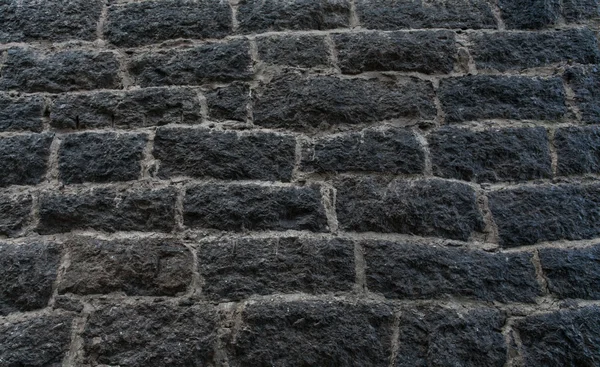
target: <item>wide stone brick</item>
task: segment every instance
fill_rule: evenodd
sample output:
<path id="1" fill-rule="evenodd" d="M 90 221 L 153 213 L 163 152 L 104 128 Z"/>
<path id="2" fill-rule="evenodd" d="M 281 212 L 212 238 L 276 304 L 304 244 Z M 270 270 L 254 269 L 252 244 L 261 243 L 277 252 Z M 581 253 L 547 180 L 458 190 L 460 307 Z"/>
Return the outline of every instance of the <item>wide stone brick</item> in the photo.
<path id="1" fill-rule="evenodd" d="M 13 47 L 8 50 L 6 60 L 2 66 L 2 73 L 0 77 L 0 90 L 16 90 L 24 92 L 49 92 L 54 93 L 81 90 L 104 89 L 115 89 L 121 87 L 121 81 L 118 75 L 119 64 L 114 53 L 106 51 L 66 50 L 53 53 L 44 53 L 28 48 Z"/>
<path id="2" fill-rule="evenodd" d="M 0 360 L 3 366 L 12 367 L 30 366 L 35 367 L 60 367 L 68 352 L 71 340 L 71 334 L 73 315 L 66 313 L 57 313 L 29 317 L 12 322 L 3 322 L 0 326 Z"/>
<path id="3" fill-rule="evenodd" d="M 248 85 L 235 82 L 227 86 L 220 87 L 207 91 L 203 94 L 205 95 L 208 109 L 208 118 L 211 120 L 230 120 L 246 122 L 248 114 L 248 104 L 250 100 L 250 89 Z"/>
<path id="4" fill-rule="evenodd" d="M 544 178 L 552 177 L 551 160 L 548 137 L 545 128 L 519 128 L 489 129 L 482 131 L 475 131 L 449 127 L 445 127 L 433 132 L 428 138 L 434 174 L 441 177 L 480 182 L 513 181 L 523 181 Z"/>
<path id="5" fill-rule="evenodd" d="M 183 367 L 190 366 L 205 366 L 212 365 L 216 346 L 218 317 L 214 308 L 209 305 L 200 304 L 181 306 L 176 306 L 166 303 L 154 303 L 150 304 L 126 305 L 109 305 L 93 312 L 89 317 L 82 335 L 83 341 L 84 364 L 89 365 L 117 365 L 134 367 L 161 366 Z"/>
<path id="6" fill-rule="evenodd" d="M 450 73 L 453 69 L 457 51 L 454 33 L 449 31 L 415 31 L 408 32 L 373 33 L 369 32 L 336 34 L 333 38 L 337 51 L 338 65 L 343 73 L 354 74 L 371 71 L 395 71 L 420 72 L 428 74 L 439 73 Z"/>
<path id="7" fill-rule="evenodd" d="M 225 43 L 208 43 L 191 48 L 173 49 L 162 51 L 151 51 L 141 52 L 133 55 L 129 66 L 129 70 L 137 84 L 144 86 L 179 85 L 198 85 L 213 82 L 225 82 L 237 79 L 248 79 L 252 74 L 250 52 L 248 41 L 244 40 L 235 40 Z"/>
<path id="8" fill-rule="evenodd" d="M 482 231 L 484 226 L 482 217 L 477 207 L 475 192 L 471 187 L 465 184 L 437 179 L 425 179 L 410 181 L 385 179 L 373 177 L 343 178 L 336 181 L 337 195 L 337 216 L 342 229 L 360 232 L 370 231 L 390 233 L 390 232 L 428 236 L 436 236 L 466 241 L 474 231 Z"/>
<path id="9" fill-rule="evenodd" d="M 17 131 L 28 130 L 36 132 L 40 132 L 43 128 L 43 115 L 45 111 L 44 99 L 40 96 L 27 96 L 11 97 L 8 95 L 0 94 L 0 131 Z"/>
<path id="10" fill-rule="evenodd" d="M 128 134 L 122 135 L 112 132 L 106 133 L 91 133 L 73 134 L 65 136 L 61 144 L 58 155 L 59 173 L 60 180 L 68 184 L 88 182 L 99 182 L 126 181 L 138 179 L 141 172 L 141 161 L 143 157 L 143 151 L 149 138 L 144 134 Z"/>
<path id="11" fill-rule="evenodd" d="M 562 310 L 552 313 L 528 316 L 515 324 L 520 336 L 525 366 L 567 366 L 571 367 L 582 366 L 595 366 L 600 365 L 600 308 L 596 306 L 590 306 L 577 310 Z"/>
<path id="12" fill-rule="evenodd" d="M 288 237 L 284 238 L 246 239 L 241 238 L 201 244 L 198 255 L 200 274 L 205 283 L 201 290 L 210 300 L 229 301 L 237 301 L 253 295 L 267 295 L 275 293 L 297 293 L 320 294 L 339 291 L 351 291 L 355 283 L 354 262 L 354 243 L 344 239 L 322 240 L 306 238 Z"/>
<path id="13" fill-rule="evenodd" d="M 0 235 L 8 236 L 11 237 L 18 234 L 31 220 L 31 213 L 33 200 L 31 194 L 23 193 L 2 193 L 0 196 Z"/>
<path id="14" fill-rule="evenodd" d="M 600 62 L 600 53 L 594 33 L 589 29 L 570 29 L 566 30 L 537 32 L 506 32 L 484 33 L 472 36 L 471 53 L 478 69 L 492 69 L 503 71 L 514 69 L 522 69 L 546 66 L 553 63 L 566 62 L 572 62 L 584 64 L 591 64 Z"/>
<path id="15" fill-rule="evenodd" d="M 592 173 L 600 173 L 600 128 L 595 127 L 570 127 L 557 129 L 555 133 L 554 143 L 558 158 L 557 167 L 559 175 L 568 175 Z"/>
<path id="16" fill-rule="evenodd" d="M 30 311 L 47 307 L 48 303 L 53 292 L 53 283 L 56 278 L 61 255 L 60 249 L 55 245 L 36 242 L 37 243 L 16 244 L 0 243 L 0 315 L 4 316 L 12 312 L 21 312 Z"/>
<path id="17" fill-rule="evenodd" d="M 109 187 L 86 189 L 80 189 L 64 192 L 49 192 L 41 194 L 39 211 L 40 219 L 37 231 L 42 234 L 47 234 L 89 229 L 111 232 L 118 231 L 155 231 L 170 232 L 175 226 L 175 211 L 176 191 L 174 187 L 152 189 L 143 187 L 138 188 L 120 189 Z"/>
<path id="18" fill-rule="evenodd" d="M 67 242 L 70 250 L 70 263 L 63 275 L 58 288 L 60 294 L 71 293 L 80 295 L 97 294 L 107 294 L 113 292 L 122 292 L 129 296 L 173 296 L 180 295 L 185 292 L 192 279 L 193 263 L 191 252 L 177 240 L 164 239 L 114 240 L 108 241 L 79 237 Z"/>
<path id="19" fill-rule="evenodd" d="M 0 31 L 0 43 L 36 41 L 52 41 L 56 42 L 74 40 L 82 40 L 91 41 L 96 39 L 96 27 L 101 15 L 103 0 L 70 0 L 52 1 L 26 0 L 3 0 L 0 4 L 0 23 L 2 27 Z"/>
<path id="20" fill-rule="evenodd" d="M 293 136 L 262 132 L 243 133 L 232 131 L 216 131 L 205 129 L 186 129 L 160 128 L 157 132 L 154 142 L 154 157 L 160 161 L 158 176 L 165 178 L 180 176 L 203 177 L 210 177 L 222 179 L 253 179 L 279 181 L 289 181 L 295 164 L 295 149 L 296 143 Z"/>
<path id="21" fill-rule="evenodd" d="M 398 341 L 399 346 L 394 363 L 394 367 L 433 366 L 499 367 L 505 365 L 507 348 L 502 331 L 506 318 L 504 314 L 492 308 L 462 308 L 458 310 L 436 306 L 407 307 L 400 310 Z"/>
<path id="22" fill-rule="evenodd" d="M 391 309 L 383 304 L 351 303 L 329 300 L 306 300 L 308 301 L 266 302 L 249 303 L 242 312 L 240 325 L 235 338 L 229 348 L 229 361 L 231 366 L 336 366 L 383 366 L 389 363 L 391 352 L 391 324 L 393 317 Z"/>
<path id="23" fill-rule="evenodd" d="M 303 77 L 293 74 L 287 74 L 272 81 L 256 90 L 253 96 L 254 123 L 261 126 L 302 130 L 314 128 L 324 129 L 341 124 L 359 124 L 400 118 L 418 121 L 423 120 L 432 120 L 437 116 L 433 98 L 433 86 L 428 82 L 412 78 L 399 81 L 381 81 L 374 79 L 341 79 L 330 76 L 321 76 Z"/>
<path id="24" fill-rule="evenodd" d="M 34 185 L 40 183 L 45 178 L 53 135 L 47 133 L 43 134 L 20 135 L 9 137 L 0 138 L 0 170 L 3 174 L 0 177 L 0 186 L 5 187 L 11 185 Z"/>
<path id="25" fill-rule="evenodd" d="M 600 123 L 600 65 L 592 65 L 590 66 L 580 66 L 569 69 L 565 73 L 565 78 L 570 85 L 574 92 L 575 96 L 574 100 L 581 113 L 583 123 L 596 124 Z"/>
<path id="26" fill-rule="evenodd" d="M 329 52 L 323 36 L 301 35 L 290 35 L 288 36 L 260 37 L 257 40 L 258 51 L 260 60 L 270 64 L 304 68 L 319 67 L 327 67 L 329 63 Z"/>
<path id="27" fill-rule="evenodd" d="M 188 188 L 184 200 L 184 224 L 190 227 L 211 228 L 232 231 L 255 230 L 308 230 L 318 232 L 323 232 L 328 228 L 319 185 L 287 187 L 254 185 L 226 184 L 205 184 Z"/>
<path id="28" fill-rule="evenodd" d="M 575 249 L 545 248 L 539 250 L 539 255 L 544 276 L 547 281 L 550 292 L 562 298 L 593 299 L 595 300 L 600 299 L 600 268 L 597 266 L 600 261 L 600 245 L 595 245 L 590 247 Z"/>
<path id="29" fill-rule="evenodd" d="M 371 29 L 393 30 L 410 28 L 414 29 L 425 28 L 479 29 L 484 28 L 496 28 L 496 23 L 490 5 L 484 0 L 465 0 L 443 1 L 413 0 L 356 0 L 356 10 L 360 24 L 364 27 Z"/>
<path id="30" fill-rule="evenodd" d="M 600 16 L 600 2 L 597 0 L 562 0 L 563 12 L 564 19 L 568 22 L 581 22 L 590 19 L 596 18 Z"/>
<path id="31" fill-rule="evenodd" d="M 386 128 L 382 129 L 366 129 L 362 131 L 324 137 L 316 139 L 311 143 L 303 145 L 301 167 L 304 171 L 320 172 L 346 172 L 350 171 L 399 173 L 410 174 L 422 173 L 425 168 L 425 153 L 415 134 L 409 130 L 397 128 Z"/>
<path id="32" fill-rule="evenodd" d="M 537 78 L 517 76 L 498 76 L 479 75 L 445 79 L 440 82 L 439 96 L 448 122 L 455 122 L 491 118 L 548 120 L 558 120 L 567 112 L 564 89 L 560 78 Z"/>
<path id="33" fill-rule="evenodd" d="M 105 28 L 105 36 L 108 41 L 120 47 L 129 47 L 155 43 L 171 39 L 188 38 L 196 39 L 201 38 L 221 38 L 231 33 L 232 21 L 231 10 L 227 1 L 199 0 L 178 0 L 158 1 L 154 0 L 127 4 L 120 6 L 112 6 L 108 8 L 108 16 Z"/>
<path id="34" fill-rule="evenodd" d="M 276 0 L 239 0 L 238 5 L 238 31 L 244 33 L 259 33 L 271 31 L 296 30 L 321 30 L 348 27 L 350 18 L 350 3 L 345 0 L 293 0 L 284 2 Z"/>
<path id="35" fill-rule="evenodd" d="M 367 286 L 370 291 L 381 293 L 387 298 L 396 299 L 441 299 L 459 297 L 485 301 L 534 303 L 536 297 L 542 294 L 537 281 L 531 254 L 525 253 L 493 254 L 478 250 L 473 250 L 435 246 L 426 244 L 396 243 L 380 241 L 365 241 L 363 245 L 366 264 L 366 272 Z"/>
<path id="36" fill-rule="evenodd" d="M 501 16 L 508 29 L 538 29 L 554 25 L 559 19 L 561 12 L 561 0 L 498 0 L 498 6 L 501 11 Z"/>
<path id="37" fill-rule="evenodd" d="M 539 185 L 495 191 L 488 194 L 490 208 L 498 228 L 500 239 L 500 244 L 505 247 L 529 245 L 542 241 L 550 241 L 563 239 L 570 240 L 576 240 L 596 237 L 600 232 L 600 228 L 597 224 L 600 219 L 600 185 L 586 185 L 567 184 L 563 185 Z"/>
<path id="38" fill-rule="evenodd" d="M 145 88 L 123 92 L 100 92 L 85 94 L 62 94 L 55 99 L 52 105 L 50 117 L 52 127 L 59 129 L 114 128 L 132 128 L 154 126 L 177 123 L 188 124 L 201 123 L 201 106 L 197 91 L 185 88 Z"/>

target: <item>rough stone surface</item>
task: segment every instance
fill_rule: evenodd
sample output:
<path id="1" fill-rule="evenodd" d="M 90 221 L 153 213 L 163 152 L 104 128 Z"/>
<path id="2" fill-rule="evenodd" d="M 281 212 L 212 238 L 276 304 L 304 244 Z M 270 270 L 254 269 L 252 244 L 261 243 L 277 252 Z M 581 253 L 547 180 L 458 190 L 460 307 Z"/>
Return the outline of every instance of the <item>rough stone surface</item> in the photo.
<path id="1" fill-rule="evenodd" d="M 389 364 L 392 312 L 386 305 L 362 303 L 353 304 L 334 301 L 316 300 L 314 301 L 293 301 L 277 303 L 269 302 L 258 302 L 247 305 L 242 314 L 242 324 L 235 339 L 231 342 L 229 357 L 231 366 L 322 366 L 326 365 L 347 366 L 380 366 Z"/>
<path id="2" fill-rule="evenodd" d="M 428 138 L 434 174 L 441 177 L 480 182 L 513 181 L 523 181 L 544 178 L 550 178 L 552 174 L 549 144 L 545 128 L 520 128 L 490 129 L 476 132 L 469 130 L 449 127 L 434 131 Z"/>
<path id="3" fill-rule="evenodd" d="M 312 143 L 303 145 L 301 168 L 306 171 L 317 172 L 348 172 L 352 171 L 401 173 L 410 174 L 422 173 L 425 167 L 425 153 L 415 134 L 409 130 L 394 128 L 384 129 L 367 129 L 360 132 L 342 134 L 315 139 Z"/>
<path id="4" fill-rule="evenodd" d="M 80 237 L 69 241 L 70 263 L 63 275 L 58 290 L 59 294 L 70 293 L 81 295 L 96 294 L 107 294 L 113 292 L 122 292 L 130 296 L 175 296 L 184 293 L 191 282 L 192 274 L 192 253 L 177 240 L 140 239 L 136 240 L 113 240 L 109 241 Z"/>
<path id="5" fill-rule="evenodd" d="M 341 228 L 351 231 L 363 232 L 367 231 L 382 232 L 391 232 L 429 236 L 435 236 L 463 240 L 467 240 L 473 232 L 483 230 L 483 219 L 477 207 L 475 193 L 471 187 L 465 184 L 437 179 L 422 179 L 413 181 L 389 180 L 372 177 L 362 178 L 340 178 L 335 184 L 337 191 L 337 216 Z"/>
<path id="6" fill-rule="evenodd" d="M 558 20 L 561 15 L 561 0 L 498 0 L 498 6 L 501 11 L 501 15 L 508 29 L 538 29 L 554 25 Z"/>
<path id="7" fill-rule="evenodd" d="M 141 171 L 141 161 L 143 157 L 143 151 L 147 142 L 147 135 L 135 134 L 118 135 L 112 131 L 106 133 L 85 133 L 66 136 L 61 143 L 58 155 L 59 169 L 59 176 L 62 181 L 68 184 L 87 182 L 106 182 L 135 180 L 139 178 Z"/>
<path id="8" fill-rule="evenodd" d="M 69 349 L 71 338 L 71 328 L 73 316 L 67 313 L 56 313 L 30 317 L 14 322 L 3 322 L 0 326 L 0 362 L 7 367 L 60 367 Z"/>
<path id="9" fill-rule="evenodd" d="M 0 131 L 22 131 L 27 130 L 36 132 L 40 132 L 43 127 L 43 115 L 45 110 L 44 99 L 40 96 L 31 96 L 11 97 L 4 94 L 0 94 Z"/>
<path id="10" fill-rule="evenodd" d="M 0 243 L 0 317 L 13 312 L 22 312 L 45 308 L 48 304 L 53 291 L 53 282 L 55 281 L 61 256 L 60 249 L 55 245 L 36 242 L 37 243 L 16 244 Z"/>
<path id="11" fill-rule="evenodd" d="M 231 131 L 214 131 L 206 129 L 183 129 L 161 128 L 157 132 L 154 142 L 154 157 L 160 161 L 159 176 L 165 178 L 179 176 L 204 177 L 211 177 L 221 179 L 252 179 L 282 181 L 290 181 L 294 166 L 296 141 L 293 136 L 265 132 L 251 133 L 238 133 Z"/>
<path id="12" fill-rule="evenodd" d="M 447 121 L 456 122 L 489 118 L 552 120 L 559 120 L 567 111 L 565 100 L 565 94 L 561 80 L 557 78 L 536 78 L 517 76 L 499 76 L 477 75 L 445 79 L 441 81 L 439 93 L 441 102 Z"/>
<path id="13" fill-rule="evenodd" d="M 556 129 L 554 141 L 558 158 L 557 163 L 558 174 L 563 175 L 571 175 L 591 173 L 600 173 L 600 129 L 597 127 L 570 127 L 566 128 Z"/>
<path id="14" fill-rule="evenodd" d="M 288 187 L 230 184 L 205 184 L 188 188 L 184 200 L 184 224 L 191 227 L 210 228 L 232 231 L 255 230 L 287 230 L 291 229 L 321 232 L 326 230 L 327 223 L 319 186 L 315 185 L 301 187 L 293 186 Z"/>
<path id="15" fill-rule="evenodd" d="M 591 238 L 600 235 L 600 229 L 597 224 L 600 219 L 600 186 L 596 184 L 587 185 L 566 184 L 562 185 L 541 185 L 521 187 L 497 191 L 488 194 L 490 208 L 498 228 L 501 245 L 507 247 L 529 245 L 542 241 L 550 241 L 562 239 L 573 240 Z"/>
<path id="16" fill-rule="evenodd" d="M 525 365 L 532 366 L 563 366 L 567 367 L 588 366 L 595 366 L 600 364 L 600 308 L 596 306 L 591 306 L 576 310 L 562 310 L 557 312 L 526 317 L 516 325 L 523 347 Z"/>
<path id="17" fill-rule="evenodd" d="M 262 37 L 257 39 L 257 45 L 260 60 L 265 62 L 271 64 L 303 68 L 320 67 L 327 67 L 329 63 L 328 51 L 324 37 L 320 36 L 302 35 L 288 36 Z"/>
<path id="18" fill-rule="evenodd" d="M 166 366 L 181 367 L 195 365 L 206 366 L 212 364 L 217 336 L 217 314 L 211 305 L 200 304 L 189 306 L 176 306 L 166 303 L 152 303 L 154 304 L 122 305 L 108 305 L 92 313 L 89 317 L 83 332 L 83 346 L 85 362 L 92 365 L 116 365 L 136 367 L 155 366 Z"/>
<path id="19" fill-rule="evenodd" d="M 329 240 L 317 240 L 306 238 L 286 237 L 284 238 L 246 239 L 223 240 L 201 245 L 198 256 L 200 274 L 205 283 L 202 290 L 210 299 L 223 302 L 240 300 L 252 295 L 267 295 L 275 293 L 297 293 L 320 294 L 341 291 L 351 291 L 354 285 L 354 245 L 352 241 L 339 239 Z"/>
<path id="20" fill-rule="evenodd" d="M 31 194 L 23 193 L 15 195 L 10 193 L 2 193 L 0 196 L 0 234 L 2 235 L 11 237 L 17 235 L 28 223 L 29 225 L 33 202 Z"/>
<path id="21" fill-rule="evenodd" d="M 447 73 L 452 71 L 457 52 L 454 33 L 447 31 L 416 31 L 414 32 L 363 33 L 346 33 L 334 35 L 333 39 L 337 50 L 338 65 L 343 73 L 354 74 L 371 71 L 395 71 L 420 72 L 428 74 L 439 73 Z"/>
<path id="22" fill-rule="evenodd" d="M 566 21 L 571 22 L 579 22 L 599 17 L 600 15 L 600 4 L 598 0 L 562 0 L 563 11 L 563 15 Z"/>
<path id="23" fill-rule="evenodd" d="M 536 297 L 542 294 L 537 281 L 531 254 L 526 253 L 492 254 L 479 250 L 470 250 L 458 248 L 447 248 L 425 244 L 397 243 L 381 241 L 362 241 L 365 253 L 367 286 L 370 291 L 381 293 L 387 298 L 396 299 L 440 299 L 458 297 L 487 301 L 534 303 Z"/>
<path id="24" fill-rule="evenodd" d="M 433 101 L 433 90 L 430 83 L 412 78 L 400 81 L 381 81 L 373 79 L 341 79 L 330 76 L 301 77 L 295 74 L 286 74 L 263 86 L 253 95 L 254 123 L 258 126 L 284 128 L 297 130 L 316 129 L 323 129 L 341 124 L 359 124 L 399 118 L 418 120 L 422 119 L 433 120 L 437 114 Z"/>
<path id="25" fill-rule="evenodd" d="M 247 108 L 250 98 L 250 91 L 247 85 L 240 83 L 233 83 L 228 86 L 215 88 L 215 89 L 205 92 L 208 110 L 208 117 L 212 120 L 232 120 L 245 122 L 248 114 Z"/>
<path id="26" fill-rule="evenodd" d="M 0 138 L 0 171 L 2 174 L 0 177 L 0 187 L 5 187 L 11 185 L 34 185 L 39 183 L 45 178 L 53 135 L 47 134 L 42 134 L 20 135 Z"/>
<path id="27" fill-rule="evenodd" d="M 582 121 L 586 123 L 593 124 L 600 123 L 600 68 L 598 64 L 585 67 L 575 67 L 565 72 L 565 78 L 575 93 L 575 101 L 581 113 Z"/>
<path id="28" fill-rule="evenodd" d="M 231 10 L 227 1 L 199 0 L 180 0 L 158 1 L 153 0 L 109 7 L 105 35 L 110 42 L 118 46 L 130 47 L 160 42 L 171 39 L 188 38 L 220 38 L 229 34 L 232 26 L 232 19 Z"/>

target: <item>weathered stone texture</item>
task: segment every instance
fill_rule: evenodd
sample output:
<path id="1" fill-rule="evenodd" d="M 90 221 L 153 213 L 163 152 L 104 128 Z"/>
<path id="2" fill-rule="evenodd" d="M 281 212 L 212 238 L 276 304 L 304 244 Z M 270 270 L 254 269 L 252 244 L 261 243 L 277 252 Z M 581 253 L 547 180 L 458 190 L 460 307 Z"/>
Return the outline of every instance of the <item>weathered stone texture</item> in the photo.
<path id="1" fill-rule="evenodd" d="M 51 144 L 53 139 L 53 134 L 42 134 L 20 135 L 0 138 L 0 171 L 2 174 L 0 177 L 0 186 L 5 187 L 11 185 L 34 185 L 40 183 L 44 178 L 47 170 Z"/>
<path id="2" fill-rule="evenodd" d="M 538 29 L 554 25 L 558 20 L 561 14 L 561 9 L 560 0 L 498 0 L 498 6 L 501 11 L 501 15 L 507 27 L 514 29 Z"/>
<path id="3" fill-rule="evenodd" d="M 600 173 L 600 129 L 597 127 L 570 127 L 557 129 L 555 133 L 554 142 L 557 154 L 557 164 L 558 174 L 563 175 L 573 175 L 591 173 Z"/>
<path id="4" fill-rule="evenodd" d="M 40 132 L 43 127 L 43 115 L 45 111 L 45 106 L 43 97 L 39 96 L 29 96 L 11 97 L 4 94 L 0 94 L 0 131 L 20 131 L 27 130 L 36 132 Z"/>
<path id="5" fill-rule="evenodd" d="M 257 39 L 257 45 L 260 60 L 267 63 L 286 66 L 304 68 L 319 67 L 323 68 L 328 66 L 329 62 L 329 52 L 325 43 L 325 39 L 321 36 L 302 35 L 294 36 L 261 37 Z"/>
<path id="6" fill-rule="evenodd" d="M 31 220 L 31 215 L 33 200 L 31 194 L 25 193 L 16 194 L 10 193 L 2 193 L 0 196 L 0 234 L 2 235 L 11 237 L 18 234 Z"/>
<path id="7" fill-rule="evenodd" d="M 207 91 L 203 94 L 205 95 L 208 109 L 208 118 L 211 120 L 232 120 L 245 122 L 248 114 L 247 108 L 250 98 L 250 90 L 247 84 L 235 83 L 235 82 L 227 86 L 220 87 Z"/>
<path id="8" fill-rule="evenodd" d="M 592 65 L 587 67 L 583 66 L 571 68 L 565 72 L 565 78 L 575 93 L 574 99 L 580 111 L 583 122 L 591 124 L 596 124 L 600 122 L 600 69 L 599 65 Z"/>

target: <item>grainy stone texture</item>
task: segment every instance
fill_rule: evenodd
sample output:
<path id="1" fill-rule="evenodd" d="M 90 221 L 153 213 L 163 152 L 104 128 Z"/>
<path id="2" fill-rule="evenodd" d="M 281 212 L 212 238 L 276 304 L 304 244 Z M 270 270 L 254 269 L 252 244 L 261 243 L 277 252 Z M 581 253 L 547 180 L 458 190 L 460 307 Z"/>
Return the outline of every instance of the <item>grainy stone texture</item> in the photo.
<path id="1" fill-rule="evenodd" d="M 575 101 L 581 113 L 583 122 L 592 124 L 600 122 L 600 104 L 599 100 L 600 94 L 600 65 L 592 65 L 585 67 L 581 66 L 570 69 L 565 72 L 565 78 L 575 93 Z"/>
<path id="2" fill-rule="evenodd" d="M 263 37 L 257 39 L 257 45 L 260 60 L 265 62 L 271 64 L 303 68 L 319 67 L 323 68 L 328 66 L 329 62 L 328 52 L 324 37 L 320 36 L 302 35 L 297 36 Z"/>
<path id="3" fill-rule="evenodd" d="M 44 99 L 40 96 L 33 96 L 11 97 L 8 95 L 0 94 L 0 131 L 23 131 L 27 130 L 36 132 L 40 132 L 43 127 L 43 115 L 45 110 Z"/>
<path id="4" fill-rule="evenodd" d="M 563 15 L 566 21 L 571 22 L 580 22 L 600 16 L 600 3 L 596 0 L 562 0 L 563 11 Z"/>
<path id="5" fill-rule="evenodd" d="M 209 119 L 214 120 L 232 120 L 245 122 L 248 114 L 247 108 L 250 98 L 250 91 L 248 85 L 234 82 L 227 86 L 217 88 L 205 92 L 208 110 Z"/>
<path id="6" fill-rule="evenodd" d="M 50 153 L 50 147 L 53 138 L 52 134 L 32 134 L 0 138 L 0 171 L 2 174 L 0 177 L 0 186 L 5 187 L 11 185 L 34 185 L 39 183 L 44 179 L 48 165 L 48 161 Z"/>
<path id="7" fill-rule="evenodd" d="M 505 23 L 508 28 L 523 29 L 538 29 L 554 25 L 558 20 L 560 16 L 560 0 L 498 0 L 498 6 L 502 13 L 502 17 Z"/>
<path id="8" fill-rule="evenodd" d="M 354 245 L 352 241 L 339 239 L 329 240 L 317 240 L 305 238 L 285 237 L 283 238 L 245 239 L 222 240 L 201 245 L 198 256 L 200 272 L 205 284 L 202 290 L 210 299 L 222 301 L 240 300 L 254 294 L 265 295 L 276 293 L 298 293 L 319 294 L 340 291 L 351 291 L 354 285 Z"/>
<path id="9" fill-rule="evenodd" d="M 587 127 L 583 128 L 577 127 L 560 128 L 556 130 L 554 141 L 557 153 L 557 166 L 559 175 L 570 175 L 592 173 L 600 173 L 600 129 L 597 127 Z"/>
<path id="10" fill-rule="evenodd" d="M 11 237 L 17 235 L 19 231 L 23 229 L 32 220 L 31 215 L 33 200 L 31 194 L 23 193 L 15 195 L 10 193 L 2 193 L 0 196 L 0 234 L 2 235 Z"/>

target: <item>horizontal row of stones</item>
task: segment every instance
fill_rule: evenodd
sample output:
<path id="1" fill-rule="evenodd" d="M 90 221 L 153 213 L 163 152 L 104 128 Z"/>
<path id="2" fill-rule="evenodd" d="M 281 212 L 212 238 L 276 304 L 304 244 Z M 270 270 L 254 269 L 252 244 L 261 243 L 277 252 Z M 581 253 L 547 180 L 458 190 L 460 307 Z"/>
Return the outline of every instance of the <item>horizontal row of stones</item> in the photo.
<path id="1" fill-rule="evenodd" d="M 95 40 L 98 36 L 117 46 L 132 46 L 150 44 L 173 39 L 187 38 L 198 39 L 213 39 L 235 34 L 250 34 L 275 31 L 302 30 L 322 30 L 359 27 L 384 30 L 425 28 L 474 29 L 498 29 L 500 25 L 494 16 L 494 9 L 487 0 L 463 0 L 455 2 L 415 0 L 319 0 L 315 1 L 301 0 L 286 1 L 240 0 L 233 7 L 226 1 L 163 0 L 123 3 L 109 2 L 105 20 L 102 16 L 105 0 L 64 0 L 51 3 L 41 3 L 35 0 L 7 0 L 0 3 L 0 23 L 4 25 L 0 35 L 0 42 Z M 554 26 L 561 22 L 576 23 L 600 16 L 598 0 L 559 0 L 535 1 L 498 0 L 500 23 L 511 29 L 538 29 Z M 356 6 L 352 14 L 352 2 Z"/>

